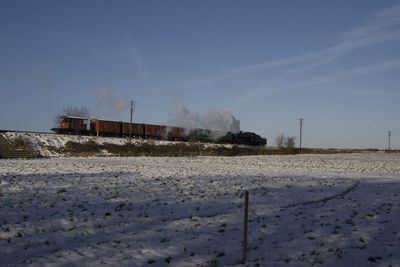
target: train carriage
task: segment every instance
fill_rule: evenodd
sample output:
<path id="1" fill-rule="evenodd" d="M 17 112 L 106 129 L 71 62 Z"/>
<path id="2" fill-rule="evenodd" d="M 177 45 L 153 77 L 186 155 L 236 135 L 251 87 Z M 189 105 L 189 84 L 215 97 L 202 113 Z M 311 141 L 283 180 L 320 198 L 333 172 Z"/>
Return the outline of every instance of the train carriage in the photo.
<path id="1" fill-rule="evenodd" d="M 61 116 L 60 119 L 60 124 L 59 128 L 52 128 L 53 131 L 59 134 L 88 134 L 89 132 L 87 129 L 87 124 L 88 118 L 72 116 Z"/>
<path id="2" fill-rule="evenodd" d="M 131 123 L 125 122 L 119 122 L 121 123 L 122 131 L 122 136 L 129 136 L 130 132 L 132 137 L 143 137 L 144 135 L 144 125 L 142 124 L 136 123 L 132 123 L 132 128 L 130 131 Z"/>
<path id="3" fill-rule="evenodd" d="M 166 132 L 167 130 L 167 138 L 170 140 L 183 140 L 184 138 L 184 129 L 179 127 L 167 127 Z"/>
<path id="4" fill-rule="evenodd" d="M 144 137 L 147 138 L 152 138 L 161 139 L 166 137 L 167 135 L 167 126 L 163 125 L 164 126 L 159 125 L 147 124 L 143 124 L 144 126 Z"/>
<path id="5" fill-rule="evenodd" d="M 108 136 L 121 136 L 121 126 L 120 122 L 116 121 L 111 121 L 95 119 L 91 119 L 90 122 L 90 130 L 93 134 L 97 135 Z"/>

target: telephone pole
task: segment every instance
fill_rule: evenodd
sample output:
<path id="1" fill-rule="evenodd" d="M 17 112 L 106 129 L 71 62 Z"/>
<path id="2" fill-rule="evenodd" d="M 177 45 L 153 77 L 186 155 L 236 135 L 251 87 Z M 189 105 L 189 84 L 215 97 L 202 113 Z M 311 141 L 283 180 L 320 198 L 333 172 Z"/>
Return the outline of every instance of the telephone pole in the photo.
<path id="1" fill-rule="evenodd" d="M 301 118 L 299 119 L 300 123 L 300 134 L 299 149 L 299 153 L 301 153 L 302 143 L 302 130 L 304 118 Z"/>
<path id="2" fill-rule="evenodd" d="M 391 136 L 391 132 L 389 129 L 388 134 L 388 150 L 392 149 L 391 148 L 390 142 Z"/>
<path id="3" fill-rule="evenodd" d="M 134 102 L 132 99 L 130 102 L 130 119 L 129 134 L 129 143 L 131 143 L 132 131 L 132 120 L 134 109 Z"/>

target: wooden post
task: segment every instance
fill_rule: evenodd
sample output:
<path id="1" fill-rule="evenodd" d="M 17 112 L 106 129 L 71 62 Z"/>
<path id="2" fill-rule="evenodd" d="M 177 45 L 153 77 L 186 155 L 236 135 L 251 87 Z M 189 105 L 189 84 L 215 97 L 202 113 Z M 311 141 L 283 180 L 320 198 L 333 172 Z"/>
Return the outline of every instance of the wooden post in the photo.
<path id="1" fill-rule="evenodd" d="M 247 259 L 247 241 L 248 223 L 248 206 L 249 198 L 248 191 L 245 191 L 245 198 L 244 217 L 244 221 L 243 240 L 243 252 L 241 264 L 245 264 Z"/>

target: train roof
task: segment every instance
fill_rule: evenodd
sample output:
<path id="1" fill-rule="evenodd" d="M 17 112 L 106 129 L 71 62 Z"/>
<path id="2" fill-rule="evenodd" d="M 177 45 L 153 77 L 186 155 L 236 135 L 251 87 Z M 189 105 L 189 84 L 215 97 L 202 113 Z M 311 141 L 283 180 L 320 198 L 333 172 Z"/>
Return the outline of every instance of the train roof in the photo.
<path id="1" fill-rule="evenodd" d="M 66 118 L 77 119 L 84 120 L 88 120 L 88 118 L 74 116 L 70 116 L 64 115 L 65 116 L 61 116 L 61 118 Z"/>

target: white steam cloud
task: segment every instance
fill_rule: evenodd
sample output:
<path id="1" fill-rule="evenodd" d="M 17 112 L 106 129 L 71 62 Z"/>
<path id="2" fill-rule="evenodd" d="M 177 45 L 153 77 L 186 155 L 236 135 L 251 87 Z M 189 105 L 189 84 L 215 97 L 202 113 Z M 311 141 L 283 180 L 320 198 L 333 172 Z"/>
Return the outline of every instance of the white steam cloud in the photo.
<path id="1" fill-rule="evenodd" d="M 188 134 L 191 130 L 198 129 L 207 129 L 212 131 L 212 138 L 217 139 L 223 136 L 228 132 L 237 133 L 240 131 L 240 121 L 235 118 L 232 113 L 229 109 L 225 109 L 221 111 L 216 108 L 212 108 L 207 111 L 202 115 L 200 115 L 195 112 L 190 112 L 184 105 L 182 100 L 180 96 L 175 96 L 173 100 L 174 107 L 176 108 L 175 114 L 175 118 L 167 122 L 171 125 L 181 127 L 185 129 L 185 134 Z"/>

